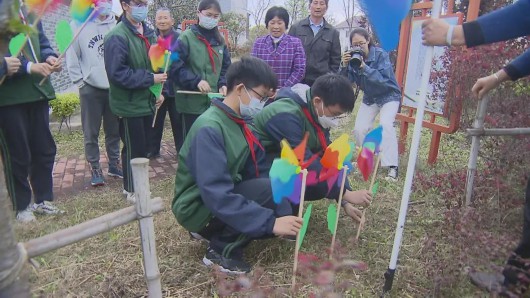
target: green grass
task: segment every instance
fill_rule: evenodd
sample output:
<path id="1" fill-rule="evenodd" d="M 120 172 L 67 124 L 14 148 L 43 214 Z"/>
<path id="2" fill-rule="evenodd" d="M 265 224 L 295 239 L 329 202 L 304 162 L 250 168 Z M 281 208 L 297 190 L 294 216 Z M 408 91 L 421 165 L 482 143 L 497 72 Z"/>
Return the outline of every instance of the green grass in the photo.
<path id="1" fill-rule="evenodd" d="M 141 250 L 138 225 L 133 223 L 87 240 L 49 253 L 35 259 L 41 266 L 31 271 L 31 283 L 34 296 L 51 297 L 138 297 L 146 294 L 146 285 L 143 275 Z M 412 193 L 411 201 L 419 203 L 410 206 L 398 266 L 391 297 L 464 297 L 485 296 L 469 283 L 465 272 L 467 266 L 486 266 L 490 263 L 502 264 L 506 254 L 493 258 L 478 251 L 455 271 L 444 271 L 446 267 L 454 268 L 460 251 L 448 234 L 444 218 L 445 200 L 435 189 Z M 369 268 L 361 272 L 342 272 L 337 277 L 338 281 L 349 281 L 353 285 L 343 295 L 349 297 L 375 297 L 380 295 L 384 281 L 383 274 L 388 266 L 400 204 L 407 160 L 407 156 L 401 156 L 401 175 L 398 184 L 384 181 L 385 170 L 380 170 L 378 178 L 381 182 L 378 195 L 367 212 L 367 223 L 359 241 L 353 241 L 357 226 L 341 212 L 337 236 L 346 258 L 365 261 Z M 165 297 L 214 297 L 216 286 L 211 271 L 203 266 L 201 260 L 206 248 L 206 244 L 190 240 L 185 230 L 178 225 L 170 210 L 174 181 L 173 177 L 151 182 L 152 195 L 163 197 L 167 209 L 155 216 L 157 250 Z M 113 191 L 90 190 L 71 197 L 59 199 L 58 205 L 67 211 L 66 215 L 53 217 L 39 217 L 37 223 L 25 225 L 16 224 L 16 231 L 21 241 L 41 236 L 125 207 L 127 204 L 117 188 Z M 256 267 L 261 267 L 272 285 L 288 290 L 291 278 L 294 244 L 278 239 L 253 242 L 246 251 L 246 259 Z M 432 165 L 426 163 L 430 133 L 424 130 L 417 168 L 423 171 L 442 172 L 466 167 L 469 149 L 469 143 L 462 133 L 443 135 L 438 164 Z M 314 203 L 313 214 L 302 249 L 302 253 L 314 253 L 324 258 L 331 239 L 326 222 L 327 200 Z M 493 237 L 506 240 L 509 246 L 514 244 L 520 229 L 521 208 L 511 207 L 500 216 L 483 218 L 481 223 Z M 60 156 L 82 152 L 82 137 L 77 131 L 70 134 L 55 134 Z M 476 209 L 486 215 L 500 212 L 495 200 Z M 358 173 L 350 177 L 354 189 L 368 188 L 367 183 L 361 180 Z M 315 287 L 305 283 L 296 297 L 306 297 Z M 351 132 L 352 121 L 343 124 L 333 135 Z M 439 277 L 450 277 L 450 282 L 440 283 Z M 172 138 L 169 133 L 164 138 Z M 435 246 L 430 240 L 435 239 Z"/>

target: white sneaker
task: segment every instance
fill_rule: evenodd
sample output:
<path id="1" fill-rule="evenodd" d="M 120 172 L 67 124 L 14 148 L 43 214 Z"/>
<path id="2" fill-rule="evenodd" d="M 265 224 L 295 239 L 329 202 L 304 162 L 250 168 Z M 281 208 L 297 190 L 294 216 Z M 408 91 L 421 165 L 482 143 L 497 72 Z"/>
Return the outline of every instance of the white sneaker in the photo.
<path id="1" fill-rule="evenodd" d="M 126 197 L 127 202 L 132 203 L 130 204 L 135 204 L 136 202 L 136 196 L 134 192 L 129 192 L 125 190 L 123 190 L 123 193 Z"/>
<path id="2" fill-rule="evenodd" d="M 386 177 L 385 176 L 385 180 L 393 182 L 396 182 L 398 179 L 398 167 L 396 166 L 392 166 L 390 167 L 389 168 L 388 173 Z"/>
<path id="3" fill-rule="evenodd" d="M 56 207 L 55 205 L 48 201 L 44 201 L 42 202 L 37 204 L 37 203 L 32 204 L 30 208 L 34 212 L 38 214 L 49 215 L 53 215 L 66 213 L 64 211 Z"/>
<path id="4" fill-rule="evenodd" d="M 25 209 L 25 210 L 17 212 L 16 219 L 17 221 L 22 222 L 29 222 L 36 221 L 36 218 L 33 212 L 30 207 L 29 207 Z"/>

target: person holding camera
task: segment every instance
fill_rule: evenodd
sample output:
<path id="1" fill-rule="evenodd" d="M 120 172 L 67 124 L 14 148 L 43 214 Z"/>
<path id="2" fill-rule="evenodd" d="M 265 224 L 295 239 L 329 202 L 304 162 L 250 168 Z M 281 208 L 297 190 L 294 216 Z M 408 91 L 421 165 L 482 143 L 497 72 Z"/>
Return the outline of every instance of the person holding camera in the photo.
<path id="1" fill-rule="evenodd" d="M 350 33 L 351 48 L 343 53 L 340 69 L 341 74 L 348 77 L 357 86 L 357 94 L 360 89 L 364 93 L 362 102 L 357 115 L 353 132 L 357 146 L 361 145 L 366 135 L 373 127 L 376 116 L 380 113 L 380 123 L 383 128 L 383 138 L 381 146 L 382 155 L 381 160 L 381 165 L 389 168 L 386 180 L 397 181 L 398 175 L 398 145 L 396 131 L 393 124 L 400 105 L 401 97 L 401 90 L 395 78 L 392 65 L 390 61 L 388 53 L 381 48 L 374 46 L 369 32 L 363 28 L 356 28 Z"/>

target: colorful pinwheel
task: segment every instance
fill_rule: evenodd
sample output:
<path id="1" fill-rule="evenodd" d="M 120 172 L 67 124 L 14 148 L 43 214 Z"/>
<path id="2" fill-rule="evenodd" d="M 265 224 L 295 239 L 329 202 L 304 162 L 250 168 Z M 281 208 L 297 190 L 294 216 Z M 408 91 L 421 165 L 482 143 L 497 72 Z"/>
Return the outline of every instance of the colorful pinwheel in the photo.
<path id="1" fill-rule="evenodd" d="M 99 14 L 98 9 L 96 9 L 99 0 L 72 0 L 71 6 L 70 8 L 70 12 L 72 19 L 76 21 L 77 23 L 82 24 L 88 21 L 94 20 Z"/>
<path id="2" fill-rule="evenodd" d="M 333 184 L 336 182 L 340 183 L 342 179 L 342 171 L 340 171 L 346 164 L 350 170 L 352 169 L 351 160 L 354 146 L 352 142 L 348 142 L 348 135 L 343 134 L 329 145 L 324 153 L 320 161 L 323 167 L 319 177 L 319 182 L 327 181 L 328 187 L 328 193 L 332 188 Z"/>
<path id="3" fill-rule="evenodd" d="M 357 166 L 359 170 L 362 174 L 365 181 L 368 181 L 374 165 L 374 155 L 379 154 L 382 137 L 382 126 L 378 126 L 367 134 L 363 142 L 363 144 L 357 159 Z"/>
<path id="4" fill-rule="evenodd" d="M 304 162 L 304 156 L 307 144 L 308 134 L 306 134 L 300 144 L 293 150 L 285 139 L 281 143 L 282 148 L 281 153 L 281 158 L 274 160 L 269 173 L 273 194 L 274 201 L 277 205 L 285 198 L 295 204 L 299 204 L 300 200 L 302 179 L 302 175 L 300 171 L 308 166 L 314 158 Z M 315 175 L 314 171 L 312 174 Z"/>

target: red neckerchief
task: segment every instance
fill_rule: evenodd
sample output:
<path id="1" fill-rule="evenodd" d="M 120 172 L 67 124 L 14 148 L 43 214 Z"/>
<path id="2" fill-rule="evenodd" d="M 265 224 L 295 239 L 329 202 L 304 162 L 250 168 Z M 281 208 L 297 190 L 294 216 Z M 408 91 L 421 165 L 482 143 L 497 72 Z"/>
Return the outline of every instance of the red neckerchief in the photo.
<path id="1" fill-rule="evenodd" d="M 209 57 L 210 62 L 214 73 L 216 72 L 216 68 L 214 59 L 213 55 L 215 54 L 218 58 L 219 56 L 214 50 L 211 45 L 203 36 L 197 35 L 197 38 L 204 43 L 207 49 Z"/>
<path id="2" fill-rule="evenodd" d="M 322 147 L 322 152 L 325 152 L 327 147 L 327 143 L 326 138 L 321 128 L 314 120 L 308 108 L 306 107 L 302 107 L 302 109 L 306 117 L 309 121 L 315 130 L 316 130 L 317 136 Z"/>
<path id="3" fill-rule="evenodd" d="M 150 47 L 150 43 L 148 39 L 144 36 L 138 33 L 137 32 L 137 36 L 143 40 L 145 44 L 148 51 L 149 51 Z"/>
<path id="4" fill-rule="evenodd" d="M 217 107 L 227 115 L 227 117 L 233 121 L 240 126 L 241 126 L 243 130 L 244 136 L 249 146 L 251 156 L 256 168 L 256 177 L 259 177 L 259 172 L 256 155 L 254 150 L 254 146 L 255 144 L 259 146 L 263 151 L 264 149 L 263 147 L 257 138 L 254 135 L 244 120 L 240 118 L 234 116 L 220 107 L 216 105 L 215 106 Z"/>

